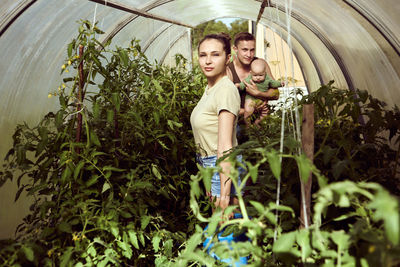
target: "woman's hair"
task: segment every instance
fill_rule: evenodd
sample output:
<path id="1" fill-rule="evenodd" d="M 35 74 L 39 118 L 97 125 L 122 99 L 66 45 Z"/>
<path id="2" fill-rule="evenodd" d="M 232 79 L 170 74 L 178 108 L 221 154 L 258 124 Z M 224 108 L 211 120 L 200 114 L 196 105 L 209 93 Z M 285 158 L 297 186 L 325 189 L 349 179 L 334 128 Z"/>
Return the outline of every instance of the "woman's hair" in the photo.
<path id="1" fill-rule="evenodd" d="M 234 44 L 237 48 L 238 43 L 241 41 L 255 41 L 255 37 L 251 33 L 245 32 L 240 32 L 236 34 L 234 38 Z"/>
<path id="2" fill-rule="evenodd" d="M 226 55 L 230 55 L 231 53 L 231 42 L 230 44 L 231 39 L 229 35 L 223 32 L 216 34 L 209 34 L 203 37 L 203 38 L 199 43 L 198 48 L 198 50 L 200 46 L 205 40 L 214 39 L 219 41 L 223 44 L 223 48 L 226 53 Z"/>

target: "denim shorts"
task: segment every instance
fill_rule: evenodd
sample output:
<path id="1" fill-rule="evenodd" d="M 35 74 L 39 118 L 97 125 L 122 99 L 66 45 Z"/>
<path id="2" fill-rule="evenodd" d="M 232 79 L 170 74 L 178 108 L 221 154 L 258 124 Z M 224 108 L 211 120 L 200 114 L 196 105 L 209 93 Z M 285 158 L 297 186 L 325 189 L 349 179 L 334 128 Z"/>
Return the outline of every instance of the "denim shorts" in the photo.
<path id="1" fill-rule="evenodd" d="M 211 195 L 215 197 L 220 198 L 221 186 L 220 176 L 218 171 L 215 171 L 211 179 Z M 198 156 L 197 157 L 197 161 L 205 168 L 210 167 L 214 167 L 216 166 L 217 156 L 202 157 Z M 238 181 L 238 185 L 240 185 L 241 181 L 240 177 L 245 171 L 242 167 L 238 167 L 239 174 Z M 236 190 L 232 182 L 231 187 L 231 195 L 237 195 L 237 194 Z M 237 160 L 238 162 L 242 162 L 242 155 L 237 155 Z"/>

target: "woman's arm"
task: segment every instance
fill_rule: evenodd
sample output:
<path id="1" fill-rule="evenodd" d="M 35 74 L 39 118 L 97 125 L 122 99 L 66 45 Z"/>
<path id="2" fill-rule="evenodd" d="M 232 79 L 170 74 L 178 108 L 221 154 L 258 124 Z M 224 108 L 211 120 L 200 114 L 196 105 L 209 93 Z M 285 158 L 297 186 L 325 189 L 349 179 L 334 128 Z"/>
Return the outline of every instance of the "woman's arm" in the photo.
<path id="1" fill-rule="evenodd" d="M 234 123 L 236 116 L 232 113 L 223 109 L 219 114 L 218 119 L 218 139 L 217 156 L 218 158 L 222 157 L 225 153 L 231 149 L 233 145 L 232 141 L 234 129 Z M 222 166 L 222 171 L 220 174 L 221 190 L 219 204 L 217 201 L 216 205 L 224 209 L 229 206 L 230 195 L 231 185 L 231 181 L 228 176 L 230 169 L 230 162 L 226 160 L 220 163 L 221 168 Z"/>

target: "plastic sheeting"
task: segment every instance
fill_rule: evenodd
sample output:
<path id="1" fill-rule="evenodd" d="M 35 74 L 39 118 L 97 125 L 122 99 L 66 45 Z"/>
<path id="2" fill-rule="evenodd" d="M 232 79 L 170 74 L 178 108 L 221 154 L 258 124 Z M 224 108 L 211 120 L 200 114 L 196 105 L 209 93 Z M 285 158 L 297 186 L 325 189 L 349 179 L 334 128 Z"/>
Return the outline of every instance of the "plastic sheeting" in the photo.
<path id="1" fill-rule="evenodd" d="M 11 134 L 16 124 L 21 122 L 36 123 L 42 115 L 57 107 L 56 100 L 47 98 L 47 94 L 57 88 L 61 83 L 60 68 L 66 56 L 66 46 L 77 34 L 77 21 L 81 19 L 97 20 L 100 28 L 106 32 L 102 39 L 113 38 L 113 45 L 126 46 L 132 38 L 141 39 L 141 44 L 150 60 L 172 65 L 175 52 L 183 54 L 186 58 L 191 59 L 190 42 L 190 33 L 186 27 L 142 17 L 105 5 L 83 0 L 2 0 L 0 8 L 0 133 L 2 140 L 0 144 L 0 152 L 2 156 L 11 145 Z M 371 0 L 317 0 L 275 1 L 271 0 L 261 15 L 260 23 L 271 28 L 284 38 L 290 33 L 292 47 L 302 69 L 307 86 L 312 91 L 317 89 L 320 84 L 334 79 L 337 87 L 353 89 L 357 88 L 367 90 L 374 96 L 386 102 L 391 106 L 400 103 L 400 77 L 400 2 L 396 0 L 375 1 Z M 186 0 L 114 0 L 113 3 L 119 4 L 194 26 L 213 19 L 225 17 L 238 17 L 253 20 L 257 19 L 262 1 L 246 0 L 204 0 L 200 1 Z M 27 202 L 20 201 L 10 206 L 15 194 L 15 184 L 1 189 L 0 214 L 0 238 L 10 236 L 28 206 Z M 289 27 L 285 12 L 290 2 L 292 2 Z"/>

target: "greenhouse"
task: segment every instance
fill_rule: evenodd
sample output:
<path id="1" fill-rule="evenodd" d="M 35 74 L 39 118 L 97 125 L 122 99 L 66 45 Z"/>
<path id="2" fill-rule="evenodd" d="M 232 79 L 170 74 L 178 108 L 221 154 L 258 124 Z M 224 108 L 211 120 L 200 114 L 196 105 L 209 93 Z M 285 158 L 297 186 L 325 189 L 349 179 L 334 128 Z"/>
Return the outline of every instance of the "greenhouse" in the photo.
<path id="1" fill-rule="evenodd" d="M 0 9 L 0 137 L 0 266 L 400 266 L 400 71 L 400 2 L 396 0 L 213 0 L 3 0 Z M 232 56 L 226 55 L 233 67 L 240 56 L 239 42 L 233 40 L 238 32 L 247 32 L 254 37 L 254 56 L 267 61 L 266 75 L 280 82 L 279 98 L 263 98 L 267 116 L 259 107 L 259 119 L 233 114 L 230 142 L 238 136 L 238 144 L 230 145 L 218 159 L 215 168 L 207 168 L 195 159 L 199 149 L 191 115 L 212 84 L 202 60 L 208 52 L 200 49 L 205 34 L 218 35 L 221 30 L 231 35 Z M 209 198 L 215 173 L 227 179 L 237 193 L 226 207 L 219 206 L 219 195 Z M 224 108 L 218 114 L 218 150 L 221 143 L 220 114 L 230 113 Z M 243 94 L 253 95 L 247 86 Z"/>

